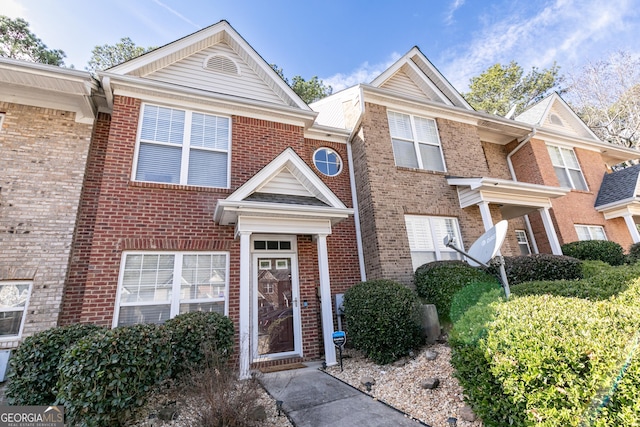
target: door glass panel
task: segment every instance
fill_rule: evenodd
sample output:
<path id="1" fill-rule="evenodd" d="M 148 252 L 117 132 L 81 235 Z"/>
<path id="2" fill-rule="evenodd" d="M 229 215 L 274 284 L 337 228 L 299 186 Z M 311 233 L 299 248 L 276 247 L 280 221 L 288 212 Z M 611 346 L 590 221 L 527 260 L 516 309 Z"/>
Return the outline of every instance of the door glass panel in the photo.
<path id="1" fill-rule="evenodd" d="M 257 286 L 258 322 L 258 354 L 261 355 L 295 351 L 293 312 L 294 304 L 292 290 L 291 267 L 291 258 L 285 257 L 278 257 L 268 258 L 258 258 L 258 282 Z"/>

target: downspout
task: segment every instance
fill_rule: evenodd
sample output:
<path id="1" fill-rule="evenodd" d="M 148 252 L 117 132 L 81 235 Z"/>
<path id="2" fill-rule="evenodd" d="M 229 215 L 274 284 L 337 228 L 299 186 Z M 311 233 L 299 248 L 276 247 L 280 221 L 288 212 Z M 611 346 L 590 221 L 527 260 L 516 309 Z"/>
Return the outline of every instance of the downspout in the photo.
<path id="1" fill-rule="evenodd" d="M 358 131 L 360 125 L 361 125 L 364 113 L 364 100 L 362 87 L 359 88 L 360 108 L 360 112 L 347 142 L 347 152 L 348 158 L 350 183 L 352 198 L 352 202 L 354 210 L 354 219 L 356 235 L 358 256 L 361 279 L 362 282 L 366 281 L 366 273 L 364 260 L 362 236 L 360 223 L 358 201 L 354 170 L 352 148 L 352 141 Z"/>
<path id="2" fill-rule="evenodd" d="M 532 132 L 527 135 L 507 156 L 507 162 L 511 178 L 514 182 L 518 182 L 511 158 L 514 154 L 518 151 L 535 136 L 537 128 L 533 127 Z M 529 235 L 531 239 L 531 243 L 534 254 L 539 252 L 533 231 L 531 225 L 530 220 L 528 215 L 524 215 L 525 224 Z"/>

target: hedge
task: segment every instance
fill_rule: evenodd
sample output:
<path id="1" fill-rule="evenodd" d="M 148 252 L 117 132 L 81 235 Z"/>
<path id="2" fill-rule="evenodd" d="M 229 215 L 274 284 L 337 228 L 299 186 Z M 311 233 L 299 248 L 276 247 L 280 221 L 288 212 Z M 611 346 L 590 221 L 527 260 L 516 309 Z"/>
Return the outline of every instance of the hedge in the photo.
<path id="1" fill-rule="evenodd" d="M 564 279 L 569 280 L 579 279 L 583 277 L 581 266 L 581 261 L 575 258 L 567 256 L 547 254 L 535 254 L 533 255 L 511 256 L 504 257 L 505 265 L 505 270 L 510 285 L 513 286 L 524 282 L 544 280 L 560 280 Z M 495 275 L 499 274 L 499 266 L 493 263 L 488 270 Z"/>
<path id="2" fill-rule="evenodd" d="M 567 243 L 561 246 L 563 254 L 582 260 L 598 260 L 603 261 L 613 266 L 622 265 L 626 260 L 622 246 L 615 242 L 602 240 L 590 240 L 586 241 L 579 241 Z"/>

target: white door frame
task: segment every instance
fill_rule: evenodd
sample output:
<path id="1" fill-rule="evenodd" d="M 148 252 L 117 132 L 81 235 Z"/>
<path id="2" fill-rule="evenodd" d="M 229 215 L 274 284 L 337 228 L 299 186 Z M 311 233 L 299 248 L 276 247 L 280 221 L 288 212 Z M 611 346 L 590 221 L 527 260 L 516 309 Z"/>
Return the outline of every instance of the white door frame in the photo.
<path id="1" fill-rule="evenodd" d="M 300 287 L 298 270 L 297 239 L 297 235 L 277 235 L 251 234 L 251 285 L 250 294 L 251 316 L 250 326 L 251 346 L 251 356 L 253 363 L 257 362 L 292 357 L 303 357 L 301 318 L 300 301 Z M 274 258 L 281 257 L 291 258 L 291 282 L 293 305 L 293 319 L 294 351 L 262 355 L 258 355 L 258 271 L 258 258 Z M 287 241 L 291 242 L 291 250 L 254 250 L 254 240 L 281 241 Z"/>

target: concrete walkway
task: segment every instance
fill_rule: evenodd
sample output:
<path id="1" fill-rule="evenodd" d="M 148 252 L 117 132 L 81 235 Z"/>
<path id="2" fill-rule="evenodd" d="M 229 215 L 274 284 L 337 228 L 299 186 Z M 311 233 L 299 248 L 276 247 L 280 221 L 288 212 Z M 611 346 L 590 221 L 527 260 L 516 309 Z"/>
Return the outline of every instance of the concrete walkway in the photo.
<path id="1" fill-rule="evenodd" d="M 319 370 L 321 363 L 305 363 L 306 368 L 296 369 L 262 374 L 260 380 L 265 388 L 275 399 L 283 401 L 282 408 L 297 427 L 351 427 L 355 426 L 372 427 L 418 427 L 426 425 L 405 416 L 400 412 L 331 376 Z"/>

